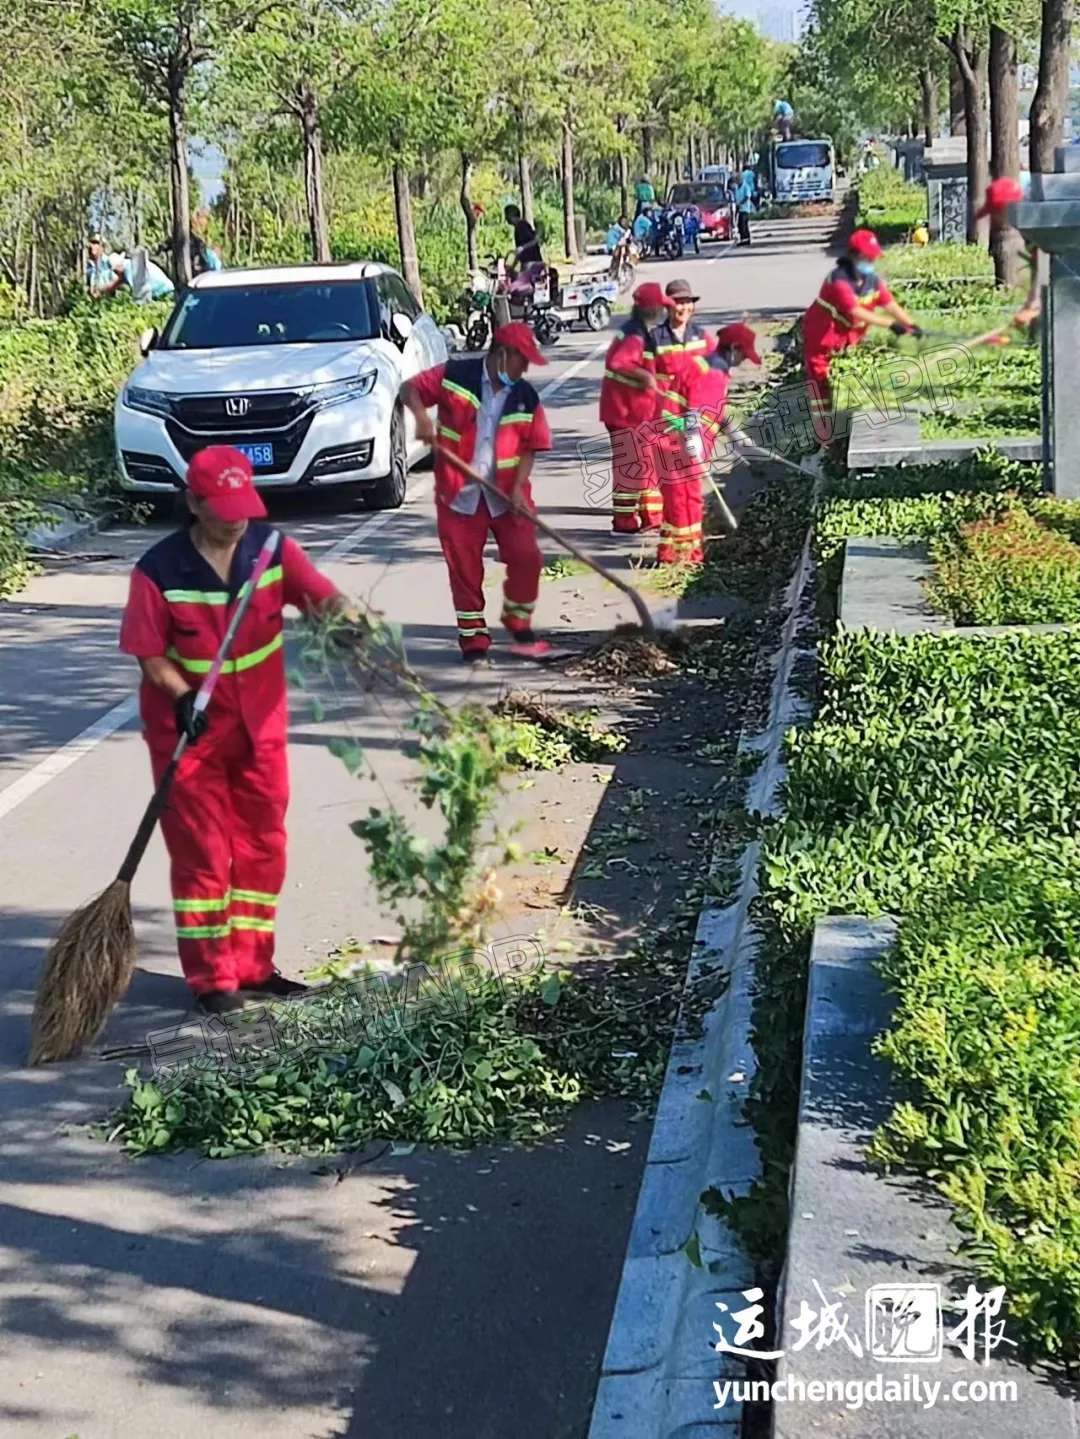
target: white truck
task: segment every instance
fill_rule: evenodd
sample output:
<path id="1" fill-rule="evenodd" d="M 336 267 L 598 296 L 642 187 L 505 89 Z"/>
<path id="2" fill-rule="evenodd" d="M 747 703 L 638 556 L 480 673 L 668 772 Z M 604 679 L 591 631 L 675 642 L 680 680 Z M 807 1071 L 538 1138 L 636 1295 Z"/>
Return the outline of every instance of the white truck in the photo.
<path id="1" fill-rule="evenodd" d="M 791 204 L 833 201 L 835 189 L 835 162 L 832 142 L 826 138 L 776 142 L 772 147 L 770 179 L 773 199 L 777 204 Z"/>

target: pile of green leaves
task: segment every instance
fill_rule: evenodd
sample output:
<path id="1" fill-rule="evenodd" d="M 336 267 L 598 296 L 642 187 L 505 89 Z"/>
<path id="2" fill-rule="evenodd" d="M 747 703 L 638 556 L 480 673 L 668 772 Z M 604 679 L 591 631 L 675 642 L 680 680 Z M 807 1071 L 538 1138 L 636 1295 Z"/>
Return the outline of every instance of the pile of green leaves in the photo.
<path id="1" fill-rule="evenodd" d="M 995 625 L 1074 622 L 1080 619 L 1080 548 L 1061 533 L 1040 523 L 1036 515 L 1016 507 L 1000 514 L 959 525 L 953 535 L 944 534 L 930 552 L 938 563 L 929 591 L 932 602 L 961 625 Z M 1080 516 L 1080 505 L 1074 506 Z"/>
<path id="2" fill-rule="evenodd" d="M 513 695 L 496 705 L 500 742 L 508 764 L 516 769 L 553 771 L 575 762 L 604 762 L 627 748 L 627 737 L 602 727 L 594 711 L 556 710 L 528 698 Z"/>
<path id="3" fill-rule="evenodd" d="M 904 239 L 914 227 L 926 218 L 927 204 L 925 187 L 907 182 L 892 166 L 883 165 L 863 176 L 859 181 L 857 226 L 872 228 L 883 243 L 888 244 Z"/>
<path id="4" fill-rule="evenodd" d="M 915 1088 L 882 1138 L 877 1152 L 922 1167 L 951 1200 L 972 1237 L 971 1255 L 985 1277 L 1008 1285 L 1011 1309 L 1033 1349 L 1074 1360 L 1080 1355 L 1080 1131 L 1077 1127 L 1077 1054 L 1080 1050 L 1074 902 L 1068 896 L 1080 879 L 1074 838 L 1080 818 L 1080 636 L 1067 633 L 985 639 L 842 635 L 823 652 L 825 694 L 814 726 L 790 736 L 786 814 L 768 826 L 763 843 L 758 910 L 763 936 L 754 1022 L 759 1071 L 752 1103 L 764 1159 L 764 1179 L 748 1197 L 725 1202 L 767 1263 L 776 1261 L 794 1136 L 807 960 L 813 924 L 825 914 L 896 914 L 904 936 L 893 976 L 906 982 L 918 968 L 916 993 L 902 992 L 897 1027 L 885 1044 Z M 972 895 L 984 908 L 968 916 Z M 1012 1065 L 1010 1035 L 1021 1051 Z"/>

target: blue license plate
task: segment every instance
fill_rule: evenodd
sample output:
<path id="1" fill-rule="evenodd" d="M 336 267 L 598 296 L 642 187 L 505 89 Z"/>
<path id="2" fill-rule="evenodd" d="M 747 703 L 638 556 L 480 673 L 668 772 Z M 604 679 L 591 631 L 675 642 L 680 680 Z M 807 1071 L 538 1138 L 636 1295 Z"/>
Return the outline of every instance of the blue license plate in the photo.
<path id="1" fill-rule="evenodd" d="M 253 468 L 267 468 L 272 466 L 274 462 L 273 453 L 273 446 L 269 444 L 241 444 L 234 447 L 247 457 Z"/>

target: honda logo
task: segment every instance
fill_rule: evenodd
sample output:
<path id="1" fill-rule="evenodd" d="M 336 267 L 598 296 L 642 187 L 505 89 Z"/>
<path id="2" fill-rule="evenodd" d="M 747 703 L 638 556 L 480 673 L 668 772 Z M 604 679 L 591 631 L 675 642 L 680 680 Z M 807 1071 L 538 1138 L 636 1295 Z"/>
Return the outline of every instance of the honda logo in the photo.
<path id="1" fill-rule="evenodd" d="M 225 399 L 224 403 L 226 415 L 232 418 L 241 418 L 247 415 L 251 406 L 250 400 L 246 397 L 230 397 Z"/>

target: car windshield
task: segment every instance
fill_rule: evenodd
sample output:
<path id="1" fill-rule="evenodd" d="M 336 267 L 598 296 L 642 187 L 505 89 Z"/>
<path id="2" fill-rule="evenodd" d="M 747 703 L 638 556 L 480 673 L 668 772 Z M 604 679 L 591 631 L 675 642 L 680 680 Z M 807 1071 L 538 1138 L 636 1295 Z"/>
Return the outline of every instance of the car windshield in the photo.
<path id="1" fill-rule="evenodd" d="M 332 282 L 256 283 L 190 289 L 182 296 L 165 329 L 161 347 L 172 349 L 207 349 L 277 344 L 310 343 L 372 339 L 379 335 L 379 310 L 372 286 L 365 280 L 336 280 Z"/>
<path id="2" fill-rule="evenodd" d="M 673 186 L 669 196 L 669 203 L 675 205 L 686 205 L 691 204 L 703 207 L 714 206 L 725 202 L 725 191 L 722 185 L 709 183 L 683 184 Z"/>
<path id="3" fill-rule="evenodd" d="M 799 142 L 778 147 L 776 153 L 776 163 L 779 168 L 826 167 L 830 164 L 830 148 L 827 142 L 813 141 L 815 142 Z"/>

